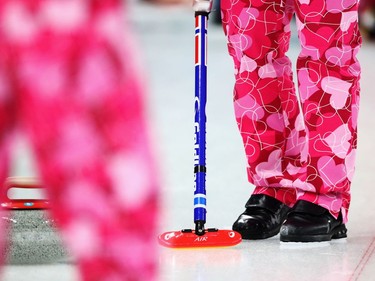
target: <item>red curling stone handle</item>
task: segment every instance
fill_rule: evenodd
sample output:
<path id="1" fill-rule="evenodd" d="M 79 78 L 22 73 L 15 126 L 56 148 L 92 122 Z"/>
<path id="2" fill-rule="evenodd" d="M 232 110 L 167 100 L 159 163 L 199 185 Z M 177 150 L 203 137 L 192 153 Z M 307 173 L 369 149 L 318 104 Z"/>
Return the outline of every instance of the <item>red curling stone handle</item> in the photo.
<path id="1" fill-rule="evenodd" d="M 1 192 L 1 206 L 6 209 L 17 210 L 29 210 L 42 209 L 46 209 L 50 208 L 50 204 L 48 200 L 44 199 L 12 199 L 8 197 L 8 192 L 11 188 L 30 189 L 41 189 L 41 183 L 34 178 L 28 177 L 9 177 L 5 182 L 3 188 Z"/>

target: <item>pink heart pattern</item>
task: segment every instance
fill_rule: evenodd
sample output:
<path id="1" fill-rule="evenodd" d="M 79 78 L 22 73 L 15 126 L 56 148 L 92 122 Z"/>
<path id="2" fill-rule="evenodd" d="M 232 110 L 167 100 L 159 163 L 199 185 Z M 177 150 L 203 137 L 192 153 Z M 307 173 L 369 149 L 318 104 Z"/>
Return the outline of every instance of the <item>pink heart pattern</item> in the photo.
<path id="1" fill-rule="evenodd" d="M 271 1 L 253 0 L 222 0 L 223 25 L 228 41 L 228 50 L 234 61 L 236 68 L 235 74 L 236 78 L 234 101 L 237 122 L 243 139 L 248 161 L 248 173 L 249 181 L 256 186 L 253 192 L 270 195 L 292 206 L 299 198 L 319 204 L 329 209 L 335 217 L 341 211 L 346 222 L 350 198 L 350 188 L 354 171 L 359 94 L 360 66 L 356 56 L 361 44 L 361 37 L 358 30 L 358 0 L 327 1 L 323 0 Z M 292 64 L 286 54 L 289 46 L 290 32 L 290 21 L 294 13 L 296 15 L 297 27 L 301 48 L 297 61 L 298 96 L 293 81 Z"/>
<path id="2" fill-rule="evenodd" d="M 159 209 L 159 183 L 145 112 L 143 80 L 135 60 L 137 52 L 130 43 L 134 41 L 129 32 L 125 15 L 124 1 L 117 0 L 93 1 L 71 0 L 37 0 L 33 1 L 13 0 L 0 2 L 0 129 L 2 136 L 0 168 L 1 172 L 0 182 L 4 182 L 8 173 L 10 144 L 14 142 L 13 131 L 22 129 L 29 140 L 34 153 L 42 188 L 46 188 L 51 204 L 51 214 L 57 222 L 67 246 L 77 262 L 80 280 L 157 280 L 158 255 L 155 241 Z M 6 247 L 5 220 L 0 219 L 0 234 L 1 248 Z"/>

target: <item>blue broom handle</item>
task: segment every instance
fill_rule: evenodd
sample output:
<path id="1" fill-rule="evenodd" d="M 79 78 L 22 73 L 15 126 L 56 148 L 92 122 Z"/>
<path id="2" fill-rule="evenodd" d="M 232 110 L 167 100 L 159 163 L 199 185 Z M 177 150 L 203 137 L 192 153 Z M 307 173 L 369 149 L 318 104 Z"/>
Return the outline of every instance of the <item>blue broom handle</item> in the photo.
<path id="1" fill-rule="evenodd" d="M 207 32 L 208 16 L 209 12 L 203 11 L 196 11 L 195 16 L 195 118 L 194 126 L 195 130 L 194 141 L 194 221 L 196 225 L 196 232 L 199 236 L 205 234 L 204 226 L 206 219 L 206 135 L 206 116 L 207 86 Z"/>

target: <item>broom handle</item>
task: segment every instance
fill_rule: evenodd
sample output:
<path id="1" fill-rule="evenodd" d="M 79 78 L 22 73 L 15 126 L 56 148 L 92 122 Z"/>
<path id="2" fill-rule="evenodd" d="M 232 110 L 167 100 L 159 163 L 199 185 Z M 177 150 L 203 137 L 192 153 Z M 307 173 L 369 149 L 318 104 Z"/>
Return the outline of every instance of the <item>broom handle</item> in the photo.
<path id="1" fill-rule="evenodd" d="M 206 221 L 206 136 L 206 112 L 205 112 L 207 97 L 207 32 L 208 16 L 210 12 L 213 1 L 201 0 L 199 1 L 194 1 L 195 19 L 195 103 L 195 118 L 194 126 L 195 130 L 194 141 L 194 211 L 195 233 L 198 235 L 204 235 L 205 231 L 204 225 Z"/>

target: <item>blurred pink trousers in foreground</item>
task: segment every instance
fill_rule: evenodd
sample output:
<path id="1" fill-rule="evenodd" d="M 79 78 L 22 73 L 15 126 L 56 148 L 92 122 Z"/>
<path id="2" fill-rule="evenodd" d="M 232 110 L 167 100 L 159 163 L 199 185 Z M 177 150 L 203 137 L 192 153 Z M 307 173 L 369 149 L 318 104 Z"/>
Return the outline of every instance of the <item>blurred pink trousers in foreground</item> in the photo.
<path id="1" fill-rule="evenodd" d="M 138 69 L 135 65 L 131 39 L 127 33 L 122 2 L 118 0 L 64 0 L 0 1 L 0 130 L 1 134 L 0 183 L 8 176 L 9 150 L 12 140 L 12 132 L 16 126 L 26 132 L 32 145 L 41 177 L 53 206 L 52 213 L 59 224 L 68 247 L 77 259 L 82 280 L 92 281 L 154 280 L 156 276 L 155 228 L 157 221 L 157 178 L 151 151 Z"/>

